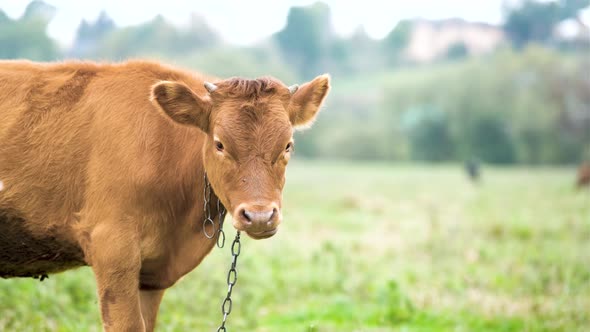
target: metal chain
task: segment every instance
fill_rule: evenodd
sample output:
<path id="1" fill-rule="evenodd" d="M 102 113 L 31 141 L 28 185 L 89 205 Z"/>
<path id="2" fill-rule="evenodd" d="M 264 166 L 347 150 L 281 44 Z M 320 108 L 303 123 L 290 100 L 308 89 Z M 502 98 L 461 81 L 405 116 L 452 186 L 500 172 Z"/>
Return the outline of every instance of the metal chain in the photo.
<path id="1" fill-rule="evenodd" d="M 241 249 L 240 234 L 238 230 L 231 246 L 232 260 L 231 266 L 228 273 L 227 278 L 228 291 L 226 296 L 221 305 L 221 309 L 223 316 L 222 322 L 216 332 L 225 332 L 227 331 L 225 326 L 227 318 L 231 312 L 233 303 L 231 297 L 233 288 L 237 281 L 237 259 L 240 254 Z"/>
<path id="2" fill-rule="evenodd" d="M 216 243 L 219 248 L 223 248 L 225 243 L 225 233 L 223 229 L 223 225 L 226 214 L 226 210 L 224 206 L 221 202 L 219 198 L 217 200 L 217 208 L 218 212 L 219 226 L 218 235 Z"/>
<path id="3" fill-rule="evenodd" d="M 204 195 L 204 207 L 205 217 L 203 221 L 203 232 L 205 236 L 209 239 L 213 238 L 215 235 L 215 226 L 212 218 L 211 217 L 210 203 L 211 197 L 211 186 L 208 180 L 206 173 L 205 172 L 204 179 L 205 183 L 203 197 Z M 213 233 L 207 233 L 207 229 L 210 225 L 213 229 Z"/>
<path id="4" fill-rule="evenodd" d="M 211 209 L 210 205 L 212 193 L 211 185 L 205 172 L 204 179 L 205 184 L 204 189 L 204 207 L 205 217 L 203 221 L 203 233 L 209 240 L 215 236 L 215 233 L 218 233 L 216 243 L 219 248 L 223 248 L 225 243 L 225 234 L 223 230 L 223 223 L 227 212 L 224 206 L 221 202 L 217 196 L 217 207 L 219 224 L 219 228 L 216 232 L 214 222 L 211 216 Z M 208 234 L 207 229 L 208 227 L 213 227 L 213 232 Z"/>
<path id="5" fill-rule="evenodd" d="M 221 307 L 222 315 L 223 315 L 222 322 L 216 332 L 227 332 L 225 325 L 228 317 L 232 310 L 233 301 L 232 301 L 231 297 L 233 289 L 237 281 L 237 259 L 241 252 L 240 231 L 237 231 L 231 246 L 232 262 L 226 278 L 228 289 L 226 296 L 222 303 Z M 210 204 L 212 192 L 211 186 L 205 172 L 204 179 L 205 183 L 204 192 L 204 207 L 205 217 L 203 223 L 203 232 L 206 237 L 210 239 L 215 236 L 215 225 L 211 216 L 211 209 Z M 223 224 L 227 211 L 221 202 L 219 198 L 217 198 L 217 206 L 219 225 L 217 232 L 218 235 L 216 243 L 219 248 L 223 248 L 225 243 L 225 233 L 223 230 Z M 210 226 L 213 227 L 213 233 L 209 234 L 206 229 Z"/>

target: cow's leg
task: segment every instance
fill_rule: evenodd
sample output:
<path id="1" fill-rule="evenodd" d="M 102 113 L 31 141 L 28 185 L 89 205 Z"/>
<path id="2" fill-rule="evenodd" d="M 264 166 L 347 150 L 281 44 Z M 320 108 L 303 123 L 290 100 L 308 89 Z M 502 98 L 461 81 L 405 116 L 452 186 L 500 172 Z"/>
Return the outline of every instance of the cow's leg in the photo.
<path id="1" fill-rule="evenodd" d="M 141 306 L 142 314 L 146 329 L 147 332 L 151 332 L 155 329 L 156 321 L 160 303 L 164 293 L 164 290 L 141 290 L 140 292 Z"/>
<path id="2" fill-rule="evenodd" d="M 139 238 L 132 227 L 124 227 L 132 223 L 110 223 L 106 222 L 96 226 L 91 234 L 91 240 L 88 248 L 92 267 L 96 278 L 102 318 L 104 330 L 111 332 L 130 331 L 145 331 L 145 326 L 141 314 L 139 290 L 139 273 L 141 265 L 139 242 L 135 239 Z"/>

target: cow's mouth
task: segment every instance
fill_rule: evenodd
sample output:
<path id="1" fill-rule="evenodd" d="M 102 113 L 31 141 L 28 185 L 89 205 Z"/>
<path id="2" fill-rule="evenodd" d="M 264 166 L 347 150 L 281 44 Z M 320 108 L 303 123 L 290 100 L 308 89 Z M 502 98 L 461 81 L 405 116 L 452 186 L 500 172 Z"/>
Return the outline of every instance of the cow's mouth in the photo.
<path id="1" fill-rule="evenodd" d="M 265 239 L 270 237 L 277 233 L 278 229 L 279 228 L 275 228 L 273 229 L 261 232 L 252 232 L 246 231 L 246 232 L 251 238 L 259 240 L 260 239 Z"/>

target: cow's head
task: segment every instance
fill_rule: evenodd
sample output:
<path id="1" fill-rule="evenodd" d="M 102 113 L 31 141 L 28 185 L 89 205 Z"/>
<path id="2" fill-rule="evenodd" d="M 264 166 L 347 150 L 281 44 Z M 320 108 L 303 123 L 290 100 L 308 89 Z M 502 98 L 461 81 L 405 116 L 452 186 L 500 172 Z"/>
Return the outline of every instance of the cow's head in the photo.
<path id="1" fill-rule="evenodd" d="M 246 231 L 252 238 L 261 239 L 274 235 L 281 220 L 282 192 L 285 181 L 285 168 L 294 149 L 293 129 L 309 127 L 313 122 L 330 87 L 328 75 L 322 75 L 299 87 L 295 86 L 288 87 L 276 80 L 269 78 L 250 80 L 236 78 L 214 83 L 204 83 L 207 93 L 201 94 L 196 93 L 183 83 L 166 81 L 158 82 L 152 89 L 152 100 L 173 120 L 182 124 L 196 126 L 207 135 L 203 150 L 205 170 L 216 194 L 232 215 L 235 229 Z"/>

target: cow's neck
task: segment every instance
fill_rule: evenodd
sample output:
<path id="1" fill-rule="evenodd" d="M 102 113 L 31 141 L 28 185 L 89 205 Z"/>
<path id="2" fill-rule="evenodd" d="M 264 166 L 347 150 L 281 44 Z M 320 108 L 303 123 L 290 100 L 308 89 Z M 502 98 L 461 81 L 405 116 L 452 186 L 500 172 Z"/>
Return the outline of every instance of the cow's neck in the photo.
<path id="1" fill-rule="evenodd" d="M 157 249 L 152 258 L 143 262 L 142 272 L 145 276 L 144 283 L 157 285 L 161 283 L 165 285 L 173 283 L 181 277 L 193 270 L 214 247 L 218 236 L 223 236 L 219 231 L 219 220 L 218 199 L 203 172 L 200 172 L 198 184 L 192 189 L 196 191 L 196 201 L 192 201 L 190 210 L 183 219 L 185 223 L 180 224 L 168 223 L 172 227 L 167 231 L 175 241 L 169 242 L 165 241 L 161 242 L 164 246 Z M 208 184 L 210 189 L 209 203 L 205 205 L 205 196 Z M 205 223 L 208 213 L 210 213 L 211 222 Z M 162 256 L 162 251 L 166 252 Z"/>

